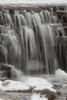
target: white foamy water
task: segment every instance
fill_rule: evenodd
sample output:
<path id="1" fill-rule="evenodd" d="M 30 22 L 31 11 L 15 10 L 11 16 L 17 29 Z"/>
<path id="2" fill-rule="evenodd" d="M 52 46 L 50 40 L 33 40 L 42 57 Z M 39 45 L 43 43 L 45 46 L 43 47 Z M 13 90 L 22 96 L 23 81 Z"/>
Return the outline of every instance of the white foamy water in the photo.
<path id="1" fill-rule="evenodd" d="M 40 4 L 39 3 L 41 4 L 46 3 L 44 4 L 50 3 L 48 4 L 57 3 L 63 3 L 64 4 L 65 3 L 66 5 L 67 1 L 67 0 L 0 0 L 0 4 L 19 4 L 17 3 L 24 4 L 38 4 L 36 3 Z"/>

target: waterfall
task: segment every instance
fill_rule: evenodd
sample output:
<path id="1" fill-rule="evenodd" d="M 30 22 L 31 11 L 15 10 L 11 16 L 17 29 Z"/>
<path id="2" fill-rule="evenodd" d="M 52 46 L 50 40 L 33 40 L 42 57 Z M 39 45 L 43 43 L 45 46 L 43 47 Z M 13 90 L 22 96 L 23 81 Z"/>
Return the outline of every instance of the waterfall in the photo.
<path id="1" fill-rule="evenodd" d="M 28 11 L 24 10 L 15 10 L 9 11 L 11 10 L 1 10 L 0 13 L 0 49 L 0 62 L 3 63 L 12 65 L 16 68 L 23 71 L 23 72 L 27 74 L 38 73 L 43 73 L 52 74 L 54 73 L 56 68 L 59 66 L 56 53 L 56 49 L 57 43 L 56 38 L 60 36 L 60 35 L 64 36 L 64 33 L 62 25 L 59 22 L 58 24 L 57 16 L 54 14 L 53 9 L 50 9 L 50 11 L 46 10 L 42 10 L 38 12 L 37 12 L 33 10 Z"/>

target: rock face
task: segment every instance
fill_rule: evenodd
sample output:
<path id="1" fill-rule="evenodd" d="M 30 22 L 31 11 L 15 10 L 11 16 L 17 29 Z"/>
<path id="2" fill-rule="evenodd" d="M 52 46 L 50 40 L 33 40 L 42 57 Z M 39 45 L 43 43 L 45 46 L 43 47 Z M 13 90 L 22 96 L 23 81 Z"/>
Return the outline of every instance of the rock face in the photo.
<path id="1" fill-rule="evenodd" d="M 11 70 L 11 67 L 9 65 L 1 63 L 0 66 L 0 70 Z"/>
<path id="2" fill-rule="evenodd" d="M 2 64 L 1 62 L 0 67 L 0 75 L 1 77 L 5 77 L 10 78 L 11 76 L 11 70 L 10 66 L 6 65 L 8 64 Z"/>
<path id="3" fill-rule="evenodd" d="M 9 78 L 7 79 L 13 78 L 17 78 L 22 75 L 21 71 L 17 70 L 14 66 L 2 63 L 0 63 L 0 78 Z"/>

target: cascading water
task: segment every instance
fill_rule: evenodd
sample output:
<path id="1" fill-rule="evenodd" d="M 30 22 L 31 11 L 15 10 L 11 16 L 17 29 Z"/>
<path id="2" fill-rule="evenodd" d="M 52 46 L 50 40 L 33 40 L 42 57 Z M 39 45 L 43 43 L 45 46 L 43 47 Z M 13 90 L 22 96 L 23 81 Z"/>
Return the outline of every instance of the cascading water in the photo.
<path id="1" fill-rule="evenodd" d="M 62 35 L 63 37 L 64 33 L 64 32 L 61 24 L 57 23 L 57 16 L 54 15 L 53 10 L 52 8 L 50 11 L 46 10 L 42 10 L 38 12 L 31 10 L 32 11 L 20 10 L 1 10 L 0 13 L 0 62 L 3 63 L 12 65 L 16 68 L 23 71 L 24 72 L 29 74 L 36 73 L 48 73 L 53 74 L 55 70 L 58 66 L 58 62 L 56 54 L 56 45 L 57 45 L 56 41 L 56 37 Z"/>

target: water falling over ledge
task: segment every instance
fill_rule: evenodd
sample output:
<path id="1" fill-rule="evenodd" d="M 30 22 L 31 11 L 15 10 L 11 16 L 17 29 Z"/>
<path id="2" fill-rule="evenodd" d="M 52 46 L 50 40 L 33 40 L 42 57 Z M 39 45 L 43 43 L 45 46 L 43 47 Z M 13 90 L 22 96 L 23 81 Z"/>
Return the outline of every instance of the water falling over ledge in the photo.
<path id="1" fill-rule="evenodd" d="M 36 10 L 30 9 L 26 10 L 20 9 L 1 9 L 0 12 L 0 49 L 0 62 L 6 64 L 12 65 L 16 68 L 23 71 L 26 74 L 38 74 L 42 73 L 53 74 L 58 67 L 60 66 L 59 61 L 61 64 L 61 59 L 60 57 L 61 53 L 58 45 L 57 43 L 58 39 L 57 38 L 61 36 L 65 36 L 65 33 L 61 22 L 58 21 L 58 17 L 56 13 L 56 10 L 62 8 L 63 7 L 57 8 L 57 6 L 55 10 L 55 8 L 50 8 L 49 10 L 43 9 Z M 58 50 L 59 52 L 60 55 L 58 57 Z M 58 49 L 57 50 L 57 45 L 58 47 Z"/>

